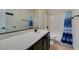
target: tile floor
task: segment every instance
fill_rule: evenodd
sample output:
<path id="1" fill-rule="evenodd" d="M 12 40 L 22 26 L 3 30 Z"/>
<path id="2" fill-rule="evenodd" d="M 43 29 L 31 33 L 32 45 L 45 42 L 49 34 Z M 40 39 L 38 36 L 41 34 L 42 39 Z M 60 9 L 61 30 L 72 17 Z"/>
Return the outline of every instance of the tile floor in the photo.
<path id="1" fill-rule="evenodd" d="M 53 42 L 51 42 L 49 50 L 75 50 L 73 49 L 75 48 L 71 47 L 64 45 L 57 41 L 53 40 Z"/>

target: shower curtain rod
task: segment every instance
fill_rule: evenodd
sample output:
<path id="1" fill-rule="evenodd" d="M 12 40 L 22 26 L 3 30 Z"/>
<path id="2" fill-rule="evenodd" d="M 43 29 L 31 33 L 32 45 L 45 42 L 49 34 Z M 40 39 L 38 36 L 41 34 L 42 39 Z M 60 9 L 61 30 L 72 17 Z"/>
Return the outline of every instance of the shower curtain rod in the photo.
<path id="1" fill-rule="evenodd" d="M 73 19 L 75 17 L 79 17 L 79 15 L 76 15 L 70 18 Z"/>

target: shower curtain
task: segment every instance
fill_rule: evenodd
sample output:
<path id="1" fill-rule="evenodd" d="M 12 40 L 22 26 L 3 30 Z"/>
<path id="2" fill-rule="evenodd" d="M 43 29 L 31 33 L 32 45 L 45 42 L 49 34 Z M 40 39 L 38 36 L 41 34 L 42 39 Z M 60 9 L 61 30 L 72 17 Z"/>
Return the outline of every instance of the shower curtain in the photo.
<path id="1" fill-rule="evenodd" d="M 65 17 L 64 26 L 64 30 L 61 41 L 64 43 L 71 45 L 73 44 L 73 43 L 72 30 L 72 21 L 71 16 L 72 18 L 72 12 L 68 10 L 68 11 L 65 12 Z"/>

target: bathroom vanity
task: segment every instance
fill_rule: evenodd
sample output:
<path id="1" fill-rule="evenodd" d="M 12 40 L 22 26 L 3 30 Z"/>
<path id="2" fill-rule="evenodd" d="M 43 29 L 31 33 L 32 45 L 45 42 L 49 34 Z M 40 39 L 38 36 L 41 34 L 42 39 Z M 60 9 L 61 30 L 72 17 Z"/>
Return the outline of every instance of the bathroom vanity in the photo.
<path id="1" fill-rule="evenodd" d="M 28 48 L 28 50 L 48 50 L 50 46 L 50 39 L 49 32 L 47 33 L 39 39 L 38 40 L 38 41 L 34 43 L 31 47 Z"/>
<path id="2" fill-rule="evenodd" d="M 35 30 L 28 30 L 30 31 L 25 31 L 24 33 L 11 37 L 0 40 L 0 50 L 45 50 L 49 49 L 50 45 L 50 40 L 49 31 L 45 30 L 39 30 L 36 32 L 33 31 Z"/>

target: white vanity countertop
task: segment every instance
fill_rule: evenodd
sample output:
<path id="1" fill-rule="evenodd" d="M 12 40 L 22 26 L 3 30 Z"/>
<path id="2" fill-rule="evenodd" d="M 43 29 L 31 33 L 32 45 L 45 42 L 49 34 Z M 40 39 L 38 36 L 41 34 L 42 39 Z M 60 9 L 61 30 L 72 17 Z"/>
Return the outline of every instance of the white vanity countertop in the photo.
<path id="1" fill-rule="evenodd" d="M 39 30 L 36 32 L 35 33 L 32 29 L 31 31 L 24 33 L 21 34 L 16 36 L 4 39 L 0 40 L 0 50 L 21 50 L 28 49 L 30 47 L 42 37 L 49 32 L 46 30 Z"/>

